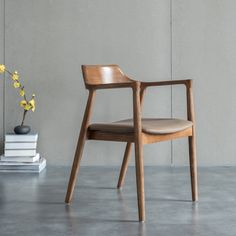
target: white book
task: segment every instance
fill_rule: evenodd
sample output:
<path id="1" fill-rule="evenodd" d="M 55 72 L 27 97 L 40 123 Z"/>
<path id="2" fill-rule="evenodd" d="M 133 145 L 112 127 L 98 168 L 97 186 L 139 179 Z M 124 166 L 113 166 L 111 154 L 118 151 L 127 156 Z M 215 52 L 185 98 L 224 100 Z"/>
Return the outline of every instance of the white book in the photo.
<path id="1" fill-rule="evenodd" d="M 46 159 L 42 158 L 41 157 L 39 162 L 37 162 L 37 165 L 33 165 L 29 164 L 25 165 L 11 165 L 6 166 L 0 165 L 0 172 L 9 172 L 26 173 L 38 173 L 42 171 L 46 166 Z"/>
<path id="2" fill-rule="evenodd" d="M 36 150 L 5 150 L 4 155 L 6 157 L 10 157 L 8 156 L 15 157 L 13 156 L 23 157 L 27 156 L 32 157 L 36 155 Z"/>
<path id="3" fill-rule="evenodd" d="M 0 168 L 8 168 L 9 166 L 18 167 L 22 166 L 24 167 L 35 166 L 39 166 L 45 159 L 41 157 L 40 158 L 38 161 L 34 162 L 12 162 L 4 161 L 0 161 Z"/>
<path id="4" fill-rule="evenodd" d="M 5 142 L 5 150 L 8 149 L 36 149 L 37 147 L 37 143 L 35 142 Z"/>
<path id="5" fill-rule="evenodd" d="M 0 172 L 3 173 L 39 173 L 45 168 L 43 167 L 42 169 L 36 170 L 1 170 L 0 168 Z"/>
<path id="6" fill-rule="evenodd" d="M 5 137 L 5 142 L 37 142 L 38 138 L 38 134 L 37 133 L 35 134 L 28 134 L 24 135 L 14 134 L 6 134 Z"/>
<path id="7" fill-rule="evenodd" d="M 18 162 L 23 162 L 27 163 L 30 162 L 34 162 L 39 161 L 40 155 L 38 152 L 35 156 L 31 157 L 25 156 L 26 157 L 22 156 L 23 157 L 15 156 L 7 156 L 9 157 L 2 155 L 1 154 L 0 160 L 1 158 L 1 162 L 8 162 L 13 163 L 11 162 L 15 163 L 15 161 L 18 165 Z"/>

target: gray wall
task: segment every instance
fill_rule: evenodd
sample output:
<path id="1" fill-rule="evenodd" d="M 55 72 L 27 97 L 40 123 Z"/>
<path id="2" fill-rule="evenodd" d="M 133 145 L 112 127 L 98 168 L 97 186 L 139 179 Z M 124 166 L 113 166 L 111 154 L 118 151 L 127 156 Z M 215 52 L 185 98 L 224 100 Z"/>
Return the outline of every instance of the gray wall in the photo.
<path id="1" fill-rule="evenodd" d="M 3 113 L 4 107 L 4 76 L 0 75 L 0 150 L 2 150 L 3 146 L 3 137 L 4 129 L 3 131 L 4 123 L 3 124 L 4 117 L 4 111 Z M 0 0 L 0 64 L 4 63 L 4 0 Z"/>
<path id="2" fill-rule="evenodd" d="M 236 1 L 232 0 L 175 0 L 173 6 L 173 73 L 175 78 L 194 78 L 197 127 L 197 141 L 198 160 L 201 165 L 236 165 L 236 147 L 235 143 L 236 137 L 236 41 Z M 187 155 L 184 149 L 184 141 L 176 141 L 173 150 L 174 151 L 176 164 L 187 164 L 185 156 Z M 181 115 L 178 105 L 184 99 L 179 94 L 179 90 L 173 90 L 173 111 L 174 115 Z"/>
<path id="3" fill-rule="evenodd" d="M 11 68 L 16 68 L 22 75 L 22 79 L 28 91 L 37 93 L 37 109 L 35 113 L 28 116 L 26 121 L 40 133 L 39 150 L 48 160 L 49 164 L 71 164 L 87 96 L 82 80 L 80 64 L 101 64 L 118 63 L 126 73 L 139 80 L 159 80 L 165 78 L 170 79 L 170 9 L 169 2 L 165 0 L 144 2 L 145 1 L 107 0 L 98 1 L 76 0 L 65 1 L 61 0 L 42 1 L 34 0 L 24 0 L 20 1 L 6 1 L 6 64 Z M 98 92 L 93 119 L 97 121 L 107 121 L 124 118 L 132 115 L 131 94 L 128 90 Z M 100 143 L 90 142 L 86 147 L 83 165 L 103 165 L 108 163 L 112 165 L 120 164 L 123 153 L 124 144 L 110 143 Z M 152 110 L 150 106 L 145 109 L 146 114 L 170 116 L 171 112 L 170 88 L 163 88 L 156 96 L 149 94 L 145 102 L 151 102 L 155 99 L 155 109 Z M 11 131 L 14 126 L 19 123 L 21 114 L 16 104 L 18 98 L 8 82 L 6 88 L 6 131 Z M 169 164 L 171 156 L 170 143 L 166 142 L 155 146 L 151 145 L 145 149 L 146 159 L 147 164 Z"/>
<path id="4" fill-rule="evenodd" d="M 50 165 L 71 165 L 87 96 L 82 80 L 80 64 L 119 64 L 125 73 L 138 80 L 151 81 L 169 79 L 190 78 L 194 78 L 196 104 L 198 145 L 198 157 L 200 165 L 226 165 L 235 164 L 235 146 L 232 140 L 236 140 L 236 126 L 234 122 L 236 117 L 234 88 L 235 60 L 235 15 L 236 1 L 222 1 L 176 0 L 172 1 L 172 15 L 170 1 L 162 0 L 141 1 L 91 0 L 40 0 L 10 0 L 5 2 L 5 13 L 6 17 L 5 28 L 5 61 L 9 68 L 17 68 L 28 91 L 37 95 L 37 111 L 27 116 L 27 121 L 40 135 L 39 150 L 48 160 Z M 171 116 L 171 114 L 181 117 L 185 117 L 184 88 L 168 88 L 150 89 L 145 98 L 144 116 Z M 108 121 L 125 118 L 132 115 L 131 94 L 129 90 L 98 92 L 93 121 Z M 145 146 L 145 165 L 169 165 L 173 159 L 173 165 L 186 165 L 188 160 L 186 140 L 173 141 L 173 150 L 171 150 L 171 142 L 167 142 Z M 115 143 L 89 142 L 86 147 L 82 165 L 120 165 L 125 145 Z M 21 110 L 16 106 L 19 99 L 7 79 L 5 101 L 5 126 L 7 133 L 20 122 Z M 2 45 L 3 37 L 1 32 L 0 42 Z M 4 11 L 0 6 L 1 18 Z M 0 58 L 4 60 L 2 50 Z M 171 28 L 171 14 L 173 23 Z M 229 130 L 231 135 L 226 135 Z"/>

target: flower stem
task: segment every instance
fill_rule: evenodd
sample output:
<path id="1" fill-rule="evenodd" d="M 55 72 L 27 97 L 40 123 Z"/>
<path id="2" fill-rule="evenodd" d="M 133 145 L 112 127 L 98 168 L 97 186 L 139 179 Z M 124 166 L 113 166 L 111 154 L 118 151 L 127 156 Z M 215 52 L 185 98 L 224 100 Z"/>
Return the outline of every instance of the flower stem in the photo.
<path id="1" fill-rule="evenodd" d="M 23 91 L 24 87 L 25 86 L 22 86 L 19 80 L 16 80 L 16 82 L 20 83 L 20 89 L 22 89 Z M 5 70 L 9 75 L 13 76 L 13 73 L 9 71 L 6 69 Z M 28 104 L 28 99 L 27 101 L 26 95 L 24 95 L 24 98 L 27 102 Z"/>
<path id="2" fill-rule="evenodd" d="M 21 124 L 22 127 L 24 124 L 25 119 L 27 111 L 28 110 L 24 110 L 23 117 Z"/>
<path id="3" fill-rule="evenodd" d="M 5 70 L 6 72 L 12 76 L 14 74 L 12 73 L 6 69 Z"/>

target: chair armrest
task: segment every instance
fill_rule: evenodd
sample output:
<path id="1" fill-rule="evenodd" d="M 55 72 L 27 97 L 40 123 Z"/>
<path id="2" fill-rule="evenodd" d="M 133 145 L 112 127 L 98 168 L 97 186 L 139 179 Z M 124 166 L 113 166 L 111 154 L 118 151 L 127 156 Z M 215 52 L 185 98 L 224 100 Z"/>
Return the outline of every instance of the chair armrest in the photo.
<path id="1" fill-rule="evenodd" d="M 195 122 L 194 106 L 193 97 L 192 80 L 190 79 L 186 79 L 188 80 L 175 80 L 167 81 L 149 82 L 141 82 L 141 90 L 143 90 L 143 91 L 148 87 L 157 86 L 174 85 L 184 84 L 186 86 L 187 102 L 187 116 L 188 120 L 192 121 L 194 124 Z"/>
<path id="2" fill-rule="evenodd" d="M 182 84 L 187 85 L 185 86 L 189 88 L 191 85 L 191 80 L 189 79 L 185 80 L 174 80 L 166 81 L 150 82 L 141 82 L 141 87 L 145 89 L 146 87 L 159 86 L 174 85 Z"/>

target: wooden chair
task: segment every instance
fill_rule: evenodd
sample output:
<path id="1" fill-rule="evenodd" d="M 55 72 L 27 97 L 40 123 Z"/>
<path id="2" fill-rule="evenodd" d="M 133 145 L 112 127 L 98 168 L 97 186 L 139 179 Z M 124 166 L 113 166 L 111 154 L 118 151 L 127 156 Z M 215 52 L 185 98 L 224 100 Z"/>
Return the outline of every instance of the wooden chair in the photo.
<path id="1" fill-rule="evenodd" d="M 70 203 L 71 201 L 78 173 L 84 145 L 86 140 L 99 140 L 125 142 L 127 143 L 124 156 L 117 187 L 122 187 L 131 155 L 131 146 L 134 142 L 135 150 L 135 161 L 136 175 L 137 195 L 139 215 L 139 221 L 145 221 L 145 206 L 144 183 L 143 145 L 146 144 L 184 137 L 188 136 L 189 146 L 190 169 L 191 179 L 192 200 L 196 202 L 198 198 L 197 177 L 197 165 L 196 160 L 194 107 L 192 89 L 192 80 L 178 80 L 154 82 L 141 82 L 130 79 L 124 74 L 117 65 L 82 65 L 83 76 L 86 88 L 89 90 L 89 94 L 75 154 L 67 191 L 65 202 Z M 177 85 L 182 84 L 186 86 L 187 100 L 187 120 L 173 119 L 141 119 L 141 106 L 146 88 L 154 86 Z M 110 89 L 112 88 L 131 88 L 133 92 L 133 119 L 118 121 L 111 123 L 100 123 L 90 124 L 93 103 L 95 98 L 96 89 Z"/>

